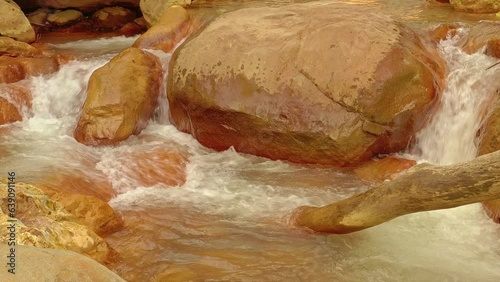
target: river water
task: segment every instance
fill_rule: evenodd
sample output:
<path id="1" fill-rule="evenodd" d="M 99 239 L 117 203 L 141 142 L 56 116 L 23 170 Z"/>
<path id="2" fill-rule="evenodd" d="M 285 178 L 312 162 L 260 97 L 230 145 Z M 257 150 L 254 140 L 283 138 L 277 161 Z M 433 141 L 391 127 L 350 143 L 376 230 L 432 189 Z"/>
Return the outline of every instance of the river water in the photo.
<path id="1" fill-rule="evenodd" d="M 114 147 L 91 148 L 77 143 L 72 136 L 85 95 L 86 84 L 91 73 L 136 39 L 122 37 L 55 44 L 56 48 L 77 52 L 77 60 L 66 65 L 58 72 L 49 76 L 32 78 L 22 82 L 32 90 L 33 108 L 24 112 L 25 121 L 1 127 L 0 144 L 2 172 L 15 170 L 19 181 L 47 184 L 104 198 L 123 218 L 127 228 L 105 238 L 122 256 L 111 268 L 128 281 L 150 281 L 161 272 L 170 281 L 491 281 L 500 281 L 500 227 L 487 218 L 478 204 L 442 211 L 426 212 L 405 216 L 379 226 L 348 235 L 315 234 L 286 225 L 286 219 L 289 212 L 301 205 L 325 205 L 366 190 L 370 185 L 348 172 L 322 168 L 302 166 L 240 154 L 232 150 L 217 152 L 205 148 L 189 135 L 180 132 L 163 118 L 168 110 L 165 99 L 155 118 L 142 133 Z M 450 69 L 447 88 L 443 93 L 441 107 L 430 125 L 419 133 L 414 158 L 435 163 L 452 163 L 471 159 L 476 155 L 475 139 L 482 102 L 488 98 L 500 74 L 483 71 L 495 61 L 481 54 L 466 55 L 454 46 L 456 38 L 441 42 L 440 50 Z M 148 185 L 134 177 L 135 162 L 146 161 L 150 166 L 170 165 L 175 171 L 177 163 L 163 164 L 154 155 L 166 149 L 188 155 L 186 182 L 182 186 Z M 454 20 L 459 17 L 440 6 L 430 7 L 423 1 L 388 1 L 347 1 L 355 4 L 377 7 L 415 26 Z M 199 9 L 229 10 L 242 6 L 233 0 L 215 7 L 212 1 L 198 1 Z M 166 66 L 171 55 L 156 53 Z M 260 1 L 265 4 L 276 5 L 295 1 Z M 461 20 L 472 21 L 475 16 L 466 16 Z"/>

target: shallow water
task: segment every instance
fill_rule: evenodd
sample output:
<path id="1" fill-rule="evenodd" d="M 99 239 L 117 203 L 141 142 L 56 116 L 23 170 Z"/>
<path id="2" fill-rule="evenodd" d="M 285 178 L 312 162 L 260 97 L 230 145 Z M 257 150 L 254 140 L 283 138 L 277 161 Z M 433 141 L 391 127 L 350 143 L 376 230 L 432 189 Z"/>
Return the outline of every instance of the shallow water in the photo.
<path id="1" fill-rule="evenodd" d="M 115 147 L 93 148 L 76 143 L 72 135 L 85 95 L 86 82 L 92 71 L 106 63 L 115 54 L 133 42 L 134 38 L 114 38 L 59 44 L 54 47 L 78 52 L 78 61 L 67 64 L 58 73 L 45 77 L 32 78 L 25 82 L 32 87 L 33 109 L 24 113 L 25 121 L 0 127 L 1 173 L 14 170 L 20 181 L 39 183 L 60 183 L 62 189 L 74 189 L 106 199 L 124 219 L 127 228 L 105 238 L 122 257 L 110 267 L 128 281 L 149 281 L 160 272 L 170 275 L 167 281 L 317 281 L 500 281 L 500 228 L 487 218 L 478 204 L 454 209 L 408 215 L 379 226 L 348 235 L 331 235 L 315 234 L 288 226 L 286 220 L 289 212 L 301 205 L 325 205 L 366 190 L 370 186 L 348 172 L 308 166 L 301 166 L 237 153 L 232 150 L 217 152 L 205 148 L 189 135 L 179 132 L 164 118 L 168 109 L 164 92 L 162 106 L 153 122 L 138 136 L 134 136 Z M 413 157 L 440 163 L 448 163 L 470 159 L 475 155 L 474 137 L 481 101 L 472 98 L 476 106 L 443 107 L 430 125 L 419 136 L 419 153 Z M 154 152 L 160 147 L 179 152 L 188 156 L 186 183 L 180 186 L 147 185 L 133 177 L 134 167 L 123 164 L 136 161 L 136 153 Z M 465 86 L 474 85 L 481 89 L 488 89 L 475 77 L 478 72 L 493 61 L 481 55 L 466 55 L 453 46 L 453 39 L 441 44 L 441 50 L 450 64 L 449 86 L 443 95 L 443 105 L 456 104 L 472 94 Z M 429 9 L 424 1 L 386 1 L 347 1 L 354 4 L 378 7 L 406 21 L 422 24 L 453 20 L 462 14 L 448 15 L 441 7 Z M 444 154 L 451 146 L 468 147 L 449 159 Z M 221 9 L 234 9 L 223 2 L 209 1 Z M 445 122 L 452 122 L 460 129 L 448 131 Z M 199 0 L 200 10 L 215 6 Z M 280 5 L 288 1 L 260 1 L 270 5 Z M 162 62 L 166 68 L 170 56 L 161 54 Z M 489 83 L 499 76 L 492 74 Z M 482 94 L 485 100 L 488 90 Z"/>

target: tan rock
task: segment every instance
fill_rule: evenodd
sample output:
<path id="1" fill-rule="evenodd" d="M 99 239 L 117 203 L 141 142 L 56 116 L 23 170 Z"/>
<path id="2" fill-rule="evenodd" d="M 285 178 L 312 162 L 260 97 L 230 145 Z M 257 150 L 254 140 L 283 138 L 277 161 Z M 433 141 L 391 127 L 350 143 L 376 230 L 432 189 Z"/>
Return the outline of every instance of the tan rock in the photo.
<path id="1" fill-rule="evenodd" d="M 8 272 L 8 268 L 4 267 L 0 273 L 0 281 L 12 281 L 14 276 L 16 281 L 30 282 L 49 281 L 98 281 L 121 282 L 125 281 L 117 275 L 95 261 L 79 254 L 70 251 L 49 249 L 18 245 L 15 250 L 16 260 L 16 264 L 15 275 Z M 4 245 L 0 245 L 0 252 L 3 254 L 10 254 L 10 246 Z"/>
<path id="2" fill-rule="evenodd" d="M 20 41 L 29 43 L 34 42 L 36 38 L 35 33 L 30 23 L 18 5 L 14 1 L 10 0 L 0 0 L 0 35 L 10 37 Z"/>
<path id="3" fill-rule="evenodd" d="M 94 9 L 101 7 L 111 6 L 115 5 L 119 3 L 138 7 L 140 0 L 77 0 L 79 1 L 71 0 L 33 0 L 41 7 L 47 7 L 59 9 L 76 8 L 80 10 L 90 10 Z"/>
<path id="4" fill-rule="evenodd" d="M 60 204 L 70 213 L 75 216 L 79 223 L 88 227 L 98 235 L 101 236 L 121 230 L 124 225 L 121 219 L 107 203 L 95 197 L 86 195 L 69 193 L 55 190 L 39 186 L 40 189 L 52 199 Z"/>
<path id="5" fill-rule="evenodd" d="M 172 6 L 177 5 L 185 7 L 191 4 L 192 0 L 141 0 L 140 3 L 140 8 L 147 23 L 151 26 L 155 25 L 162 15 L 166 12 L 168 8 Z"/>
<path id="6" fill-rule="evenodd" d="M 41 8 L 27 15 L 27 17 L 30 23 L 33 25 L 41 27 L 46 25 L 47 23 L 47 18 L 52 12 L 53 11 L 47 8 Z"/>
<path id="7" fill-rule="evenodd" d="M 88 145 L 106 145 L 113 144 L 126 139 L 131 135 L 140 133 L 146 126 L 157 104 L 162 76 L 162 69 L 159 59 L 154 55 L 132 47 L 125 50 L 107 64 L 94 72 L 89 81 L 86 100 L 76 128 L 74 134 L 77 141 Z"/>
<path id="8" fill-rule="evenodd" d="M 7 56 L 15 57 L 19 56 L 38 57 L 42 56 L 42 52 L 29 44 L 19 41 L 13 39 L 8 37 L 0 37 L 0 56 L 6 55 Z"/>
<path id="9" fill-rule="evenodd" d="M 136 17 L 136 13 L 134 11 L 118 6 L 113 7 L 106 7 L 99 10 L 94 13 L 92 17 L 93 27 L 94 29 L 103 30 L 101 29 L 109 30 L 118 29 L 122 27 L 128 23 L 133 21 Z"/>
<path id="10" fill-rule="evenodd" d="M 21 121 L 23 118 L 23 111 L 31 108 L 31 95 L 29 91 L 25 88 L 21 86 L 10 84 L 0 84 L 0 125 L 10 123 L 17 121 Z"/>
<path id="11" fill-rule="evenodd" d="M 218 150 L 225 150 L 232 146 L 238 151 L 265 157 L 303 163 L 316 163 L 343 166 L 351 166 L 370 159 L 377 154 L 394 152 L 405 148 L 413 135 L 427 121 L 434 102 L 443 71 L 436 62 L 438 60 L 427 52 L 414 31 L 371 8 L 328 2 L 311 2 L 277 8 L 261 8 L 243 9 L 225 14 L 212 21 L 204 30 L 181 46 L 174 54 L 170 66 L 168 89 L 171 122 L 182 131 L 190 133 L 203 145 Z"/>
<path id="12" fill-rule="evenodd" d="M 15 192 L 16 208 L 14 216 L 18 222 L 18 231 L 16 235 L 17 244 L 60 249 L 71 250 L 88 256 L 100 262 L 105 262 L 110 260 L 113 254 L 105 241 L 89 228 L 76 222 L 79 221 L 58 202 L 50 198 L 35 186 L 18 182 L 15 185 Z M 3 188 L 0 192 L 0 200 L 2 204 L 3 215 L 0 221 L 0 243 L 7 243 L 10 234 L 6 228 L 9 224 L 6 219 L 11 216 L 7 209 L 8 205 L 8 190 Z M 7 187 L 7 181 L 1 178 L 0 183 L 3 187 Z"/>
<path id="13" fill-rule="evenodd" d="M 67 10 L 61 11 L 57 11 L 52 14 L 48 15 L 47 20 L 48 23 L 54 26 L 58 27 L 70 25 L 75 23 L 83 19 L 83 13 L 79 11 L 71 9 Z"/>
<path id="14" fill-rule="evenodd" d="M 449 2 L 454 9 L 461 11 L 472 13 L 496 13 L 500 11 L 500 0 L 450 0 Z"/>
<path id="15" fill-rule="evenodd" d="M 136 40 L 133 45 L 135 47 L 145 49 L 150 49 L 161 50 L 165 52 L 170 52 L 187 34 L 190 27 L 190 17 L 186 10 L 180 6 L 173 6 L 166 9 L 165 13 L 160 17 L 154 26 L 153 26 Z"/>

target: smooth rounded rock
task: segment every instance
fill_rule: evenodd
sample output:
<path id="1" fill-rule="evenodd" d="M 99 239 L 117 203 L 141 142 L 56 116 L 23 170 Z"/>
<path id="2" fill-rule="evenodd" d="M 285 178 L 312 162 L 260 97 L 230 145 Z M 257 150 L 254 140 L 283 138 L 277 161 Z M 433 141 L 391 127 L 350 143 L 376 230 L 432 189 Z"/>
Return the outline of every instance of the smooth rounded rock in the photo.
<path id="1" fill-rule="evenodd" d="M 129 47 L 105 65 L 94 72 L 90 78 L 87 90 L 87 97 L 74 134 L 77 141 L 87 145 L 110 145 L 126 139 L 133 134 L 139 134 L 146 126 L 157 104 L 160 91 L 160 83 L 162 79 L 162 68 L 159 59 L 152 54 L 133 47 Z"/>
<path id="2" fill-rule="evenodd" d="M 20 8 L 14 1 L 10 0 L 0 0 L 0 35 L 10 37 L 17 40 L 24 42 L 30 43 L 35 41 L 36 37 L 35 32 L 27 18 L 23 12 Z"/>
<path id="3" fill-rule="evenodd" d="M 380 153 L 396 152 L 406 147 L 414 134 L 429 119 L 443 72 L 436 60 L 423 46 L 422 42 L 414 31 L 373 9 L 331 2 L 312 2 L 276 8 L 243 9 L 221 15 L 196 36 L 192 37 L 174 53 L 170 66 L 168 88 L 171 121 L 179 130 L 190 133 L 203 145 L 218 150 L 225 150 L 233 146 L 237 151 L 270 158 L 302 163 L 313 163 L 352 167 Z"/>

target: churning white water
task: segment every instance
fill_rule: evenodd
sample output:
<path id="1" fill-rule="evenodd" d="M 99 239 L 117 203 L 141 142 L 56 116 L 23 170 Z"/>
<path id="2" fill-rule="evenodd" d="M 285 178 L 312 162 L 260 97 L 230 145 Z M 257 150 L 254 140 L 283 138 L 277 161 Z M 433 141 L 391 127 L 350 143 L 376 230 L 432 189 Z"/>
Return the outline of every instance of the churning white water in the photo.
<path id="1" fill-rule="evenodd" d="M 23 122 L 12 125 L 10 134 L 0 136 L 0 147 L 9 149 L 0 159 L 19 175 L 19 180 L 28 179 L 36 181 L 50 167 L 61 173 L 69 169 L 89 178 L 100 177 L 110 182 L 118 195 L 109 202 L 123 217 L 127 228 L 105 238 L 121 255 L 123 260 L 112 268 L 129 281 L 146 281 L 159 272 L 181 266 L 195 272 L 199 281 L 500 281 L 500 230 L 483 213 L 477 205 L 443 211 L 427 212 L 402 217 L 385 224 L 349 235 L 312 234 L 287 226 L 283 219 L 289 212 L 301 205 L 322 205 L 334 202 L 370 188 L 352 175 L 329 169 L 312 168 L 240 154 L 232 150 L 217 152 L 205 148 L 189 135 L 180 132 L 163 118 L 169 107 L 164 103 L 155 120 L 138 136 L 134 136 L 114 147 L 94 148 L 81 145 L 71 137 L 85 94 L 86 83 L 90 73 L 111 58 L 112 54 L 100 54 L 95 57 L 70 63 L 54 75 L 31 79 L 34 101 L 33 109 Z M 443 96 L 442 107 L 430 125 L 419 134 L 418 143 L 424 159 L 437 163 L 448 163 L 472 158 L 478 111 L 496 77 L 484 70 L 493 60 L 480 54 L 466 55 L 454 47 L 454 38 L 441 44 L 441 51 L 450 65 L 449 85 Z M 130 177 L 131 168 L 125 165 L 123 159 L 135 152 L 155 151 L 159 146 L 182 152 L 188 156 L 186 184 L 173 187 L 161 184 L 146 187 Z M 100 43 L 110 45 L 110 41 L 92 41 L 97 51 Z M 162 54 L 161 59 L 165 67 L 170 57 Z M 95 160 L 95 164 L 82 164 L 82 160 Z"/>
<path id="2" fill-rule="evenodd" d="M 481 110 L 486 107 L 485 102 L 494 95 L 496 90 L 500 87 L 500 77 L 499 68 L 487 69 L 497 61 L 479 52 L 468 56 L 456 45 L 459 39 L 466 31 L 462 28 L 455 37 L 442 41 L 439 47 L 440 54 L 446 61 L 450 72 L 447 79 L 446 88 L 441 97 L 441 107 L 432 120 L 431 124 L 417 134 L 417 146 L 421 154 L 421 158 L 429 162 L 437 164 L 450 164 L 473 159 L 477 154 L 476 134 L 480 126 L 481 118 L 480 119 Z"/>

